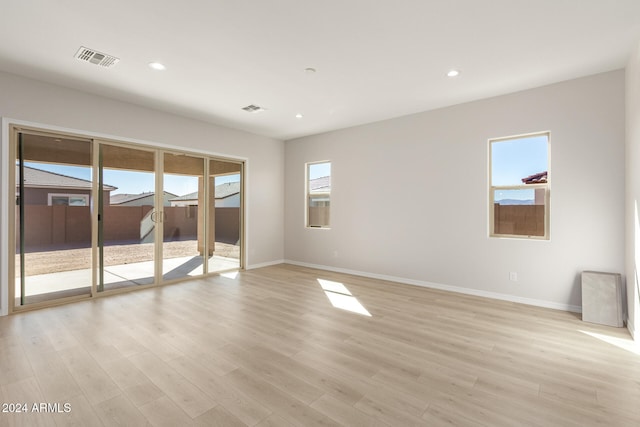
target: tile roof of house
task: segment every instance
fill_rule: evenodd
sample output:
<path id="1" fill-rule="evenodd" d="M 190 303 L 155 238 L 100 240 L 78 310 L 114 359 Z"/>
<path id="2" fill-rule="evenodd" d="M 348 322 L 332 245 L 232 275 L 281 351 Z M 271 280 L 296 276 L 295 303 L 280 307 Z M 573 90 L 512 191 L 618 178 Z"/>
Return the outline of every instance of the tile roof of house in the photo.
<path id="1" fill-rule="evenodd" d="M 215 187 L 215 199 L 222 199 L 238 193 L 240 192 L 240 182 L 230 182 L 228 183 L 220 184 Z"/>
<path id="2" fill-rule="evenodd" d="M 231 196 L 240 192 L 240 182 L 231 182 L 218 185 L 215 188 L 215 199 L 222 199 Z M 170 199 L 170 201 L 198 200 L 198 192 L 194 192 L 182 196 Z"/>
<path id="3" fill-rule="evenodd" d="M 331 188 L 331 176 L 324 176 L 326 177 L 321 177 L 309 180 L 309 188 L 311 193 L 323 193 L 330 192 Z"/>
<path id="4" fill-rule="evenodd" d="M 55 188 L 78 189 L 91 189 L 93 185 L 91 181 L 60 174 L 26 166 L 24 166 L 24 183 L 26 187 L 42 187 Z M 108 191 L 112 191 L 117 189 L 117 187 L 106 185 L 103 188 Z M 18 176 L 18 165 L 16 165 L 16 176 Z"/>
<path id="5" fill-rule="evenodd" d="M 110 198 L 110 205 L 116 205 L 125 203 L 143 198 L 154 195 L 154 192 L 145 192 L 147 193 L 131 194 L 124 193 L 112 195 Z"/>
<path id="6" fill-rule="evenodd" d="M 155 192 L 144 192 L 137 194 L 130 194 L 124 193 L 112 195 L 110 198 L 110 205 L 117 205 L 126 203 L 132 201 L 151 196 L 154 196 Z M 163 196 L 176 196 L 175 194 L 165 191 Z"/>
<path id="7" fill-rule="evenodd" d="M 522 182 L 526 184 L 546 183 L 547 181 L 548 172 L 546 171 L 542 171 L 544 172 L 537 173 L 521 179 Z"/>
<path id="8" fill-rule="evenodd" d="M 194 193 L 190 193 L 180 196 L 170 199 L 170 201 L 176 201 L 193 200 L 197 200 L 198 198 L 198 192 L 192 192 Z"/>

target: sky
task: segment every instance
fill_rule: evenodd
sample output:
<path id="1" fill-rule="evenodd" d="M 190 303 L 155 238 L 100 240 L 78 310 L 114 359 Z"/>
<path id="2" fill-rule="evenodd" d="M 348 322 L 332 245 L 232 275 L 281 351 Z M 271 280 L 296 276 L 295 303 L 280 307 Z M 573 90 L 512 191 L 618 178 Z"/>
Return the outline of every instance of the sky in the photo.
<path id="1" fill-rule="evenodd" d="M 313 163 L 309 164 L 309 179 L 315 179 L 320 177 L 331 176 L 331 162 L 324 162 L 322 163 Z"/>
<path id="2" fill-rule="evenodd" d="M 522 185 L 521 179 L 534 174 L 548 170 L 548 145 L 546 135 L 512 140 L 496 142 L 492 142 L 491 153 L 492 157 L 491 162 L 492 171 L 491 178 L 491 182 L 493 186 L 517 185 Z"/>
<path id="3" fill-rule="evenodd" d="M 546 135 L 537 136 L 497 142 L 493 142 L 491 146 L 491 185 L 496 186 L 522 185 L 522 178 L 541 172 L 548 171 L 549 167 L 548 158 L 548 139 Z M 500 190 L 495 193 L 494 200 L 498 201 L 506 199 L 523 200 L 533 200 L 535 197 L 533 189 L 528 190 Z"/>
<path id="4" fill-rule="evenodd" d="M 112 195 L 125 193 L 128 194 L 137 194 L 154 191 L 154 174 L 149 172 L 136 172 L 117 170 L 105 169 L 103 173 L 104 179 L 104 183 L 119 188 L 111 193 Z M 198 191 L 198 177 L 165 174 L 164 190 L 176 195 L 180 196 Z M 90 181 L 92 177 L 92 173 L 91 168 L 85 167 L 40 163 L 35 163 L 25 162 L 25 165 L 35 168 Z M 216 186 L 228 182 L 239 182 L 239 174 L 216 177 Z"/>
<path id="5" fill-rule="evenodd" d="M 505 141 L 493 142 L 491 148 L 491 182 L 493 186 L 516 185 L 522 185 L 521 179 L 530 175 L 548 170 L 548 144 L 546 135 L 542 135 Z M 119 188 L 111 194 L 135 194 L 154 191 L 154 174 L 147 172 L 135 172 L 104 169 L 104 183 Z M 165 191 L 181 196 L 198 191 L 198 181 L 196 177 L 165 174 Z M 26 163 L 26 165 L 41 169 L 74 177 L 91 180 L 91 168 L 72 166 L 37 163 Z M 331 175 L 331 162 L 309 164 L 309 179 L 313 179 Z M 520 191 L 501 191 L 500 195 L 496 194 L 496 200 L 505 199 L 532 199 L 533 190 L 522 190 Z M 239 174 L 216 177 L 216 185 L 239 181 Z"/>

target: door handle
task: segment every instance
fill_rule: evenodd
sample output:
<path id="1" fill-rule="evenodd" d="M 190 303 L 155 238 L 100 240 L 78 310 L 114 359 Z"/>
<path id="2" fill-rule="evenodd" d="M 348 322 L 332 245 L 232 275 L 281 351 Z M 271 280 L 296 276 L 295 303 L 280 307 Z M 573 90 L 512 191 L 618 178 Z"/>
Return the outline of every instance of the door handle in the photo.
<path id="1" fill-rule="evenodd" d="M 158 213 L 157 211 L 153 211 L 150 217 L 151 221 L 155 223 L 162 222 L 166 222 L 167 215 L 166 212 L 162 211 L 160 212 L 161 214 L 160 218 L 159 216 L 158 218 Z M 159 217 L 160 221 L 158 221 L 158 219 Z"/>

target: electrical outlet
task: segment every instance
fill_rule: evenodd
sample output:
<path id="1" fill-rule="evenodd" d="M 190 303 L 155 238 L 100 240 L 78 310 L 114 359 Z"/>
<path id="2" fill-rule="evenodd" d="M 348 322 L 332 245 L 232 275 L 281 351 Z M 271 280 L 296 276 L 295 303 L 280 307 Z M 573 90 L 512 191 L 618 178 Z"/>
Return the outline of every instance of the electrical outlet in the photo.
<path id="1" fill-rule="evenodd" d="M 519 281 L 518 280 L 518 276 L 517 272 L 510 272 L 509 275 L 509 280 L 515 282 Z"/>

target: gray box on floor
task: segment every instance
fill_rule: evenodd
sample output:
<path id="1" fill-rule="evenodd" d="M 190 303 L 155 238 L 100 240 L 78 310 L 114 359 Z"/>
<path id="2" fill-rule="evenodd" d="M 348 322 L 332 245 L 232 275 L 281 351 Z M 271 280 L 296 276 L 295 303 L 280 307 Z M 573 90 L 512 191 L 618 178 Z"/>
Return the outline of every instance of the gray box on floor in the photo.
<path id="1" fill-rule="evenodd" d="M 622 284 L 621 275 L 616 273 L 608 273 L 589 271 L 584 271 L 582 274 L 581 284 L 582 290 L 582 320 L 588 322 L 611 326 L 620 327 L 624 326 L 622 298 Z"/>

